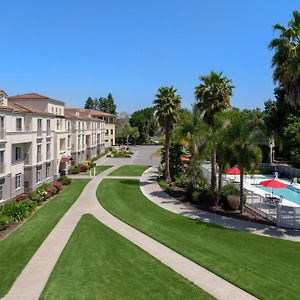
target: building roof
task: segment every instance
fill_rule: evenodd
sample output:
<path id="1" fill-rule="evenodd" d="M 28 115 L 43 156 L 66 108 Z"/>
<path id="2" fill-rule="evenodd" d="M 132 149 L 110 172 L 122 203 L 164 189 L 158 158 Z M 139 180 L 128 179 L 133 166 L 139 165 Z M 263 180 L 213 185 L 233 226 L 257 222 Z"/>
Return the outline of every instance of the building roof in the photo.
<path id="1" fill-rule="evenodd" d="M 9 99 L 10 100 L 16 100 L 21 101 L 25 100 L 36 101 L 49 101 L 57 104 L 64 105 L 66 104 L 62 101 L 51 98 L 37 93 L 26 93 L 28 94 L 23 94 L 14 96 L 10 96 Z"/>
<path id="2" fill-rule="evenodd" d="M 26 113 L 31 113 L 40 115 L 49 116 L 55 117 L 55 115 L 45 112 L 41 111 L 37 109 L 27 105 L 23 105 L 16 103 L 8 102 L 7 105 L 0 105 L 0 109 L 7 110 L 15 112 Z"/>
<path id="3" fill-rule="evenodd" d="M 70 119 L 85 120 L 92 120 L 97 121 L 98 119 L 92 117 L 87 115 L 83 114 L 76 115 L 75 110 L 74 112 L 72 111 L 66 111 L 66 109 L 64 114 L 66 119 Z"/>
<path id="4" fill-rule="evenodd" d="M 111 117 L 115 118 L 116 116 L 117 115 L 107 113 L 93 109 L 76 108 L 65 108 L 65 112 L 66 110 L 69 111 L 77 111 L 82 113 L 91 115 L 92 116 L 98 116 Z"/>
<path id="5" fill-rule="evenodd" d="M 3 95 L 7 97 L 8 97 L 8 96 L 4 90 L 0 89 L 0 96 Z"/>

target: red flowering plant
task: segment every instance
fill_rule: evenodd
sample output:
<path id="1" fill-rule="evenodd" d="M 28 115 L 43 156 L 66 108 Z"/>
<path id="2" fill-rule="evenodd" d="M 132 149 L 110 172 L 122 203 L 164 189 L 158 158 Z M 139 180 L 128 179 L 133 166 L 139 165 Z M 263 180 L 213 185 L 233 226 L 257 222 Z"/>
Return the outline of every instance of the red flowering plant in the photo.
<path id="1" fill-rule="evenodd" d="M 59 193 L 62 189 L 63 187 L 61 183 L 57 181 L 55 181 L 54 180 L 53 185 L 56 190 L 56 193 Z"/>
<path id="2" fill-rule="evenodd" d="M 21 194 L 16 196 L 13 200 L 13 201 L 18 202 L 22 201 L 29 198 L 29 197 L 28 193 L 23 193 Z"/>

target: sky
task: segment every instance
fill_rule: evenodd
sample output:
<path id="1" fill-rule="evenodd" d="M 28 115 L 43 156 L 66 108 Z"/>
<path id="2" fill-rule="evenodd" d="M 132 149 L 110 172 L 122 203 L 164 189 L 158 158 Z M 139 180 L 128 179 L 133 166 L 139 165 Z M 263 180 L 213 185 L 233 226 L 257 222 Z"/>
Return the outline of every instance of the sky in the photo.
<path id="1" fill-rule="evenodd" d="M 64 101 L 68 107 L 83 107 L 88 96 L 95 97 L 106 96 L 110 91 L 115 99 L 118 111 L 132 112 L 143 107 L 151 106 L 157 90 L 161 86 L 174 86 L 182 98 L 182 106 L 189 108 L 195 102 L 194 89 L 199 83 L 199 76 L 208 74 L 212 69 L 232 79 L 235 86 L 232 105 L 241 108 L 263 108 L 265 99 L 272 98 L 274 88 L 271 65 L 272 53 L 268 48 L 268 44 L 276 35 L 271 27 L 277 23 L 287 26 L 294 10 L 300 10 L 300 0 L 129 0 L 34 0 L 16 0 L 2 1 L 0 3 L 1 18 L 0 35 L 0 88 L 10 95 L 34 92 Z"/>

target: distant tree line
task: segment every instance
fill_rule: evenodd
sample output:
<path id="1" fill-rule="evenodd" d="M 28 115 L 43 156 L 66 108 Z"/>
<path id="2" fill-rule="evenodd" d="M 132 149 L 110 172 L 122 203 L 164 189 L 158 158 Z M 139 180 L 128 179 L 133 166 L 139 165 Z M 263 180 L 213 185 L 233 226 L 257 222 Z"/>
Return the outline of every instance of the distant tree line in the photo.
<path id="1" fill-rule="evenodd" d="M 89 109 L 93 109 L 104 112 L 117 115 L 116 107 L 116 103 L 115 105 L 114 99 L 111 93 L 110 93 L 105 97 L 93 98 L 89 97 L 86 101 L 85 106 L 84 108 Z"/>

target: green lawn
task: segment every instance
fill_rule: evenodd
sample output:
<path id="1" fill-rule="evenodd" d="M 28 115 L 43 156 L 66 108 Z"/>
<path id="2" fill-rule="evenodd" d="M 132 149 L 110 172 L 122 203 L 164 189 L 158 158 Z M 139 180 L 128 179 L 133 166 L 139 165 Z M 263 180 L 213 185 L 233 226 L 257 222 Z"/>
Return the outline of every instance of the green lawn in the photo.
<path id="1" fill-rule="evenodd" d="M 145 170 L 146 170 L 150 167 L 149 166 L 141 165 L 125 165 L 121 167 L 109 174 L 108 176 L 141 176 Z"/>
<path id="2" fill-rule="evenodd" d="M 104 165 L 100 165 L 102 166 L 96 166 L 95 169 L 95 175 L 97 175 L 112 167 L 113 166 Z M 85 172 L 82 172 L 78 174 L 80 175 L 84 175 L 88 176 L 89 175 L 89 171 Z M 91 171 L 93 176 L 93 169 Z"/>
<path id="3" fill-rule="evenodd" d="M 261 299 L 299 299 L 300 291 L 300 263 L 299 259 L 300 249 L 300 243 L 291 242 L 273 238 L 263 237 L 207 224 L 172 213 L 159 207 L 144 197 L 140 190 L 138 180 L 105 179 L 98 187 L 97 196 L 103 206 L 110 212 L 127 223 L 178 252 L 222 277 Z"/>
<path id="4" fill-rule="evenodd" d="M 56 197 L 48 202 L 41 208 L 24 224 L 6 238 L 0 242 L 0 297 L 4 296 L 8 291 L 17 277 L 36 251 L 54 227 L 79 196 L 83 189 L 90 180 L 73 180 L 71 184 L 67 187 Z"/>
<path id="5" fill-rule="evenodd" d="M 40 299 L 103 299 L 110 300 L 120 299 L 124 300 L 141 299 L 180 299 L 184 298 L 189 299 L 212 299 L 209 295 L 145 252 L 95 219 L 92 215 L 84 215 L 80 221 L 72 235 L 52 273 L 42 294 Z"/>

